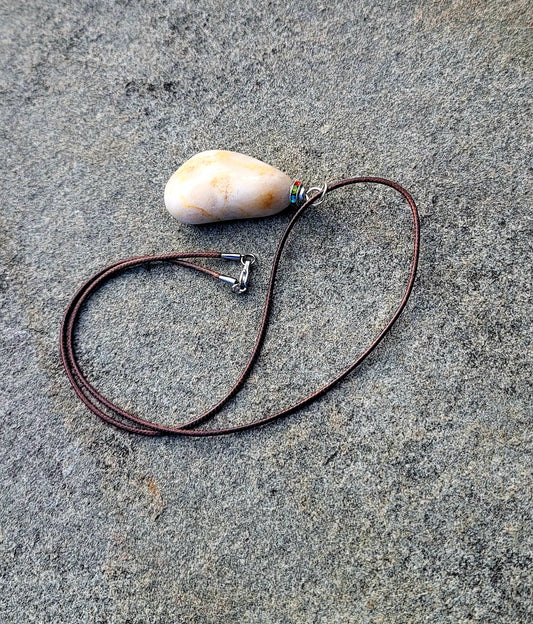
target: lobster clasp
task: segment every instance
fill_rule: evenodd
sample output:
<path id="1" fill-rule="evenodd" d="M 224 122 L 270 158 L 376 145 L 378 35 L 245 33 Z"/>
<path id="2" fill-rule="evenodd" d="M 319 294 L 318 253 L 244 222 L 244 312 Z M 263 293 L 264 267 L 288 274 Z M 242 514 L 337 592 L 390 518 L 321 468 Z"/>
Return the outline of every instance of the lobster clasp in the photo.
<path id="1" fill-rule="evenodd" d="M 250 268 L 256 261 L 256 257 L 252 254 L 231 254 L 221 254 L 221 257 L 228 260 L 240 260 L 242 265 L 242 269 L 238 280 L 222 275 L 218 276 L 221 280 L 231 284 L 232 292 L 239 294 L 245 293 L 248 287 L 250 272 Z"/>
<path id="2" fill-rule="evenodd" d="M 250 269 L 251 265 L 255 263 L 256 257 L 252 254 L 246 254 L 242 255 L 240 259 L 243 266 L 238 282 L 232 286 L 232 291 L 236 293 L 240 294 L 246 291 L 248 287 L 248 283 L 250 275 Z"/>

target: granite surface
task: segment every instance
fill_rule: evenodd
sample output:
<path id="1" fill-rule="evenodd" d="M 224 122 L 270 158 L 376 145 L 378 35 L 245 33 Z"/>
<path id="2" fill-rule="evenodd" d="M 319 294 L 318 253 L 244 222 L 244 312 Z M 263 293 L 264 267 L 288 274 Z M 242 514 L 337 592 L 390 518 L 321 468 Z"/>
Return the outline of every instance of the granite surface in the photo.
<path id="1" fill-rule="evenodd" d="M 1 185 L 0 273 L 0 621 L 8 623 L 361 624 L 449 623 L 524 624 L 533 620 L 531 341 L 531 96 L 533 11 L 525 0 L 341 1 L 93 1 L 0 0 Z M 179 225 L 164 210 L 162 189 L 173 171 L 195 152 L 215 148 L 235 150 L 259 158 L 309 183 L 367 174 L 385 176 L 406 185 L 419 204 L 422 222 L 421 265 L 413 296 L 399 322 L 367 363 L 314 405 L 273 425 L 241 435 L 213 439 L 143 438 L 119 432 L 93 417 L 76 398 L 63 373 L 58 354 L 58 330 L 63 310 L 78 284 L 109 261 L 142 253 L 205 249 L 252 252 L 260 258 L 247 296 L 235 297 L 225 285 L 174 267 L 130 272 L 98 292 L 83 311 L 77 339 L 80 361 L 92 381 L 120 405 L 161 422 L 179 423 L 215 403 L 237 377 L 254 342 L 271 259 L 289 212 L 267 219 L 197 227 Z M 332 195 L 298 224 L 281 265 L 271 327 L 259 362 L 246 387 L 212 423 L 219 426 L 264 416 L 303 397 L 350 363 L 384 323 L 400 297 L 410 259 L 411 231 L 408 209 L 389 189 L 350 188 Z"/>

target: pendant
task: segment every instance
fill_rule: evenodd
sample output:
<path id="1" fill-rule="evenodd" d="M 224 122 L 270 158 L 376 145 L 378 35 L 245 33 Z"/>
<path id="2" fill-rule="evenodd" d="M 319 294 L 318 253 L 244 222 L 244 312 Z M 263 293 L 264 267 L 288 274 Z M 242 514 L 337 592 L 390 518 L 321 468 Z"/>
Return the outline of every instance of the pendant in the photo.
<path id="1" fill-rule="evenodd" d="M 293 182 L 290 177 L 278 169 L 259 160 L 239 153 L 221 150 L 210 150 L 197 154 L 184 163 L 170 178 L 165 189 L 165 204 L 171 215 L 181 222 L 189 224 L 200 224 L 228 220 L 270 216 L 283 210 L 291 204 L 301 204 L 306 198 L 306 192 L 300 182 Z"/>

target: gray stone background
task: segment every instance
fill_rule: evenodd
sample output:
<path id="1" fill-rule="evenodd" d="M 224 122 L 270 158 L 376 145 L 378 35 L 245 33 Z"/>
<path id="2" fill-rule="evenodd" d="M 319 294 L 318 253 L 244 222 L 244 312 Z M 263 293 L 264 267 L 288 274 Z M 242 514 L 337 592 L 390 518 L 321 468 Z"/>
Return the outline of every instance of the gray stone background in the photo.
<path id="1" fill-rule="evenodd" d="M 179 2 L 1 0 L 1 395 L 0 621 L 4 622 L 187 623 L 527 623 L 533 618 L 531 512 L 530 260 L 532 11 L 526 0 L 357 1 Z M 119 432 L 96 419 L 76 400 L 59 363 L 58 332 L 62 311 L 79 284 L 108 261 L 141 253 L 207 249 L 254 252 L 260 258 L 250 291 L 239 299 L 223 284 L 181 269 L 164 268 L 128 273 L 100 291 L 85 308 L 78 333 L 80 360 L 91 379 L 121 405 L 162 422 L 178 423 L 214 403 L 238 376 L 253 343 L 272 255 L 289 213 L 268 219 L 200 227 L 181 226 L 166 213 L 162 199 L 166 179 L 191 154 L 216 147 L 256 156 L 311 184 L 361 174 L 383 175 L 406 185 L 419 204 L 422 223 L 421 265 L 413 297 L 391 334 L 359 370 L 316 404 L 274 425 L 241 435 L 216 439 L 146 439 Z M 271 328 L 260 360 L 246 388 L 212 424 L 243 422 L 293 402 L 345 367 L 380 329 L 400 297 L 409 265 L 411 224 L 407 208 L 389 189 L 351 188 L 333 194 L 296 227 L 281 266 Z"/>

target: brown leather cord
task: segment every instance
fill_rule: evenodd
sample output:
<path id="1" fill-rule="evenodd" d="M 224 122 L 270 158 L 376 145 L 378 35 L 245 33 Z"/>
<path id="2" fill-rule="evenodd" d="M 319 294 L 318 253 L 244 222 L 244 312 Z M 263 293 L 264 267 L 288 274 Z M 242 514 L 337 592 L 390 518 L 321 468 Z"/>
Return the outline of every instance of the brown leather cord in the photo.
<path id="1" fill-rule="evenodd" d="M 188 423 L 176 427 L 163 425 L 148 421 L 125 411 L 98 392 L 85 376 L 77 361 L 73 343 L 76 325 L 83 304 L 104 284 L 114 277 L 130 269 L 157 263 L 170 263 L 198 270 L 218 279 L 219 273 L 188 261 L 197 258 L 221 258 L 221 253 L 212 251 L 198 252 L 181 252 L 152 256 L 141 256 L 119 261 L 103 269 L 89 279 L 76 293 L 66 309 L 61 326 L 60 341 L 61 358 L 68 378 L 80 400 L 97 416 L 123 430 L 149 436 L 160 435 L 210 436 L 241 432 L 270 422 L 299 410 L 324 394 L 356 368 L 378 345 L 400 315 L 407 302 L 413 287 L 418 263 L 420 232 L 418 211 L 412 196 L 397 183 L 379 177 L 361 177 L 342 180 L 328 186 L 326 193 L 351 184 L 370 183 L 388 186 L 399 192 L 406 200 L 412 212 L 414 227 L 414 238 L 413 253 L 408 281 L 402 299 L 383 329 L 366 350 L 342 372 L 321 388 L 293 405 L 268 416 L 242 425 L 210 430 L 196 428 L 214 416 L 243 386 L 259 354 L 267 328 L 278 266 L 287 239 L 295 224 L 306 209 L 315 202 L 320 193 L 308 199 L 296 212 L 284 231 L 275 254 L 261 320 L 256 340 L 250 356 L 238 379 L 226 395 L 214 406 Z"/>

